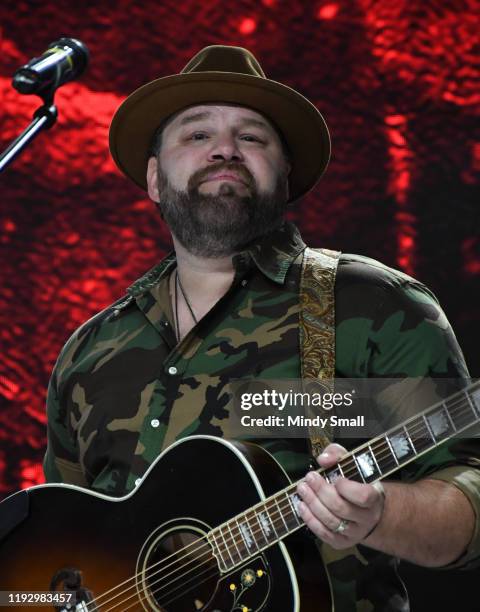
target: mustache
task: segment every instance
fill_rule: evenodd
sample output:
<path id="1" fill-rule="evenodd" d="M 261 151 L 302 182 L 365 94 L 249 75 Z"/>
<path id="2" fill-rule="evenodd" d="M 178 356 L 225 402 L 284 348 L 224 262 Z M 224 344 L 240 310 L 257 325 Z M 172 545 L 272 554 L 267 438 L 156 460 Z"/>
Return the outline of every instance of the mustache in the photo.
<path id="1" fill-rule="evenodd" d="M 243 165 L 237 162 L 218 162 L 220 163 L 209 165 L 208 167 L 202 168 L 193 173 L 188 182 L 188 192 L 195 188 L 210 175 L 222 170 L 235 172 L 247 186 L 252 188 L 255 187 L 255 180 L 251 172 Z"/>

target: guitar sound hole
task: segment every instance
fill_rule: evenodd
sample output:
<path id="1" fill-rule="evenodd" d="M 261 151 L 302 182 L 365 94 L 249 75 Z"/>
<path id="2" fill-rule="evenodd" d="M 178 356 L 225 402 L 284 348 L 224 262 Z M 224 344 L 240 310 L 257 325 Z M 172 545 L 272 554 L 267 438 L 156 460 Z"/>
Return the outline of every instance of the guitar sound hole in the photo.
<path id="1" fill-rule="evenodd" d="M 150 536 L 142 550 L 139 562 L 141 577 L 138 587 L 138 593 L 145 610 L 155 610 L 159 612 L 194 612 L 202 610 L 214 594 L 220 574 L 216 560 L 205 537 L 205 531 L 196 526 L 183 524 L 176 527 L 171 525 L 167 528 L 160 528 Z"/>

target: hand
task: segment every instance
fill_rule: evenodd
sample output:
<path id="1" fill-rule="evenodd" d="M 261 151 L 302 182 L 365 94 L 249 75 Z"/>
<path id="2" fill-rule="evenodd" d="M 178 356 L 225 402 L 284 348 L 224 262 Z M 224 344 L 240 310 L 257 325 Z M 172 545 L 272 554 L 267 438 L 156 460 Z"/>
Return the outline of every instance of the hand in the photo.
<path id="1" fill-rule="evenodd" d="M 373 485 L 359 483 L 343 478 L 337 479 L 334 484 L 330 484 L 316 472 L 309 472 L 304 480 L 298 485 L 297 490 L 302 500 L 299 506 L 299 512 L 302 519 L 316 536 L 336 549 L 343 549 L 351 547 L 359 543 L 372 533 L 381 520 L 384 504 L 384 496 L 381 486 L 377 488 Z M 317 459 L 321 467 L 333 467 L 347 452 L 345 448 L 337 444 L 329 444 Z"/>

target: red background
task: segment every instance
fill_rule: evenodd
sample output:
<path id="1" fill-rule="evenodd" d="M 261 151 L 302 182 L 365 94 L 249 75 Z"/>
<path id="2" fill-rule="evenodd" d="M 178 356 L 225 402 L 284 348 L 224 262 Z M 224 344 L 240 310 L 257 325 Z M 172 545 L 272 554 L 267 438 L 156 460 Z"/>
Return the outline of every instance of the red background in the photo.
<path id="1" fill-rule="evenodd" d="M 84 2 L 75 9 L 71 2 L 44 3 L 3 1 L 0 11 L 0 92 L 2 104 L 2 148 L 27 124 L 39 98 L 19 95 L 10 85 L 14 70 L 62 35 L 77 36 L 89 46 L 92 62 L 80 81 L 60 88 L 56 98 L 60 116 L 57 126 L 41 136 L 1 177 L 1 336 L 0 493 L 41 479 L 37 468 L 45 445 L 44 397 L 48 377 L 60 347 L 75 326 L 121 295 L 129 283 L 158 260 L 169 246 L 168 234 L 145 194 L 121 176 L 108 155 L 107 131 L 114 110 L 129 92 L 153 78 L 176 72 L 204 45 L 220 42 L 247 46 L 257 55 L 268 75 L 300 90 L 321 108 L 332 132 L 333 155 L 329 170 L 317 189 L 290 213 L 309 243 L 370 255 L 417 276 L 438 294 L 459 336 L 472 372 L 478 375 L 480 362 L 474 340 L 479 318 L 473 296 L 480 272 L 478 245 L 478 190 L 474 181 L 480 167 L 479 115 L 478 12 L 480 2 L 367 1 L 286 3 L 279 0 L 245 1 L 234 4 L 211 0 L 202 2 L 143 2 L 141 7 L 129 2 Z"/>
<path id="2" fill-rule="evenodd" d="M 290 213 L 311 246 L 322 246 L 369 255 L 412 274 L 429 285 L 439 297 L 458 335 L 473 376 L 480 373 L 477 343 L 479 316 L 474 298 L 480 274 L 478 191 L 475 181 L 480 168 L 478 0 L 410 0 L 296 1 L 146 0 L 138 5 L 128 0 L 95 2 L 23 2 L 4 0 L 0 7 L 0 92 L 2 108 L 1 149 L 28 123 L 39 99 L 18 94 L 10 87 L 14 70 L 62 36 L 73 36 L 85 42 L 91 51 L 91 65 L 79 81 L 61 88 L 56 97 L 60 118 L 54 129 L 43 134 L 1 177 L 0 246 L 1 257 L 0 316 L 0 496 L 42 480 L 40 465 L 45 446 L 45 388 L 58 351 L 73 329 L 98 310 L 122 295 L 126 286 L 158 260 L 169 247 L 168 233 L 145 194 L 119 174 L 109 156 L 107 141 L 109 123 L 116 107 L 133 89 L 154 78 L 177 72 L 204 45 L 222 43 L 246 46 L 258 57 L 268 76 L 296 88 L 316 103 L 326 118 L 332 134 L 333 158 L 321 184 Z"/>

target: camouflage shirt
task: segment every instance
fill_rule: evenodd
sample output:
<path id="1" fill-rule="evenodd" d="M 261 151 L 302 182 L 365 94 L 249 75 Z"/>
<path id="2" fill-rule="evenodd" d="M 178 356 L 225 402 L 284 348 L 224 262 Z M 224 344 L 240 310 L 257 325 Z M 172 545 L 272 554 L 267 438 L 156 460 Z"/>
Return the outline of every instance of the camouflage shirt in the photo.
<path id="1" fill-rule="evenodd" d="M 229 380 L 250 378 L 275 379 L 300 379 L 299 334 L 299 287 L 302 256 L 305 246 L 296 227 L 288 222 L 246 251 L 234 256 L 235 277 L 230 289 L 178 344 L 173 331 L 168 278 L 176 263 L 174 252 L 130 287 L 125 296 L 81 326 L 63 348 L 52 375 L 48 396 L 48 448 L 43 465 L 49 482 L 67 482 L 119 496 L 133 489 L 156 456 L 176 440 L 194 434 L 224 435 L 230 403 Z M 463 357 L 452 331 L 433 294 L 419 282 L 366 257 L 345 254 L 340 257 L 335 289 L 336 319 L 336 376 L 348 378 L 389 377 L 404 381 L 405 391 L 401 408 L 387 391 L 379 404 L 391 404 L 391 409 L 406 412 L 418 381 L 436 377 L 463 379 L 468 376 Z M 396 560 L 365 547 L 336 552 L 323 544 L 322 553 L 332 579 L 336 611 L 396 611 L 408 609 L 406 594 L 396 572 Z M 468 496 L 478 517 L 480 510 L 480 463 L 473 443 L 464 441 L 439 448 L 408 465 L 395 477 L 410 480 L 426 475 L 453 483 Z M 303 477 L 310 461 L 306 439 L 271 439 L 258 441 L 273 454 L 294 481 Z M 467 566 L 478 557 L 480 546 L 479 522 L 468 550 L 454 566 Z"/>

